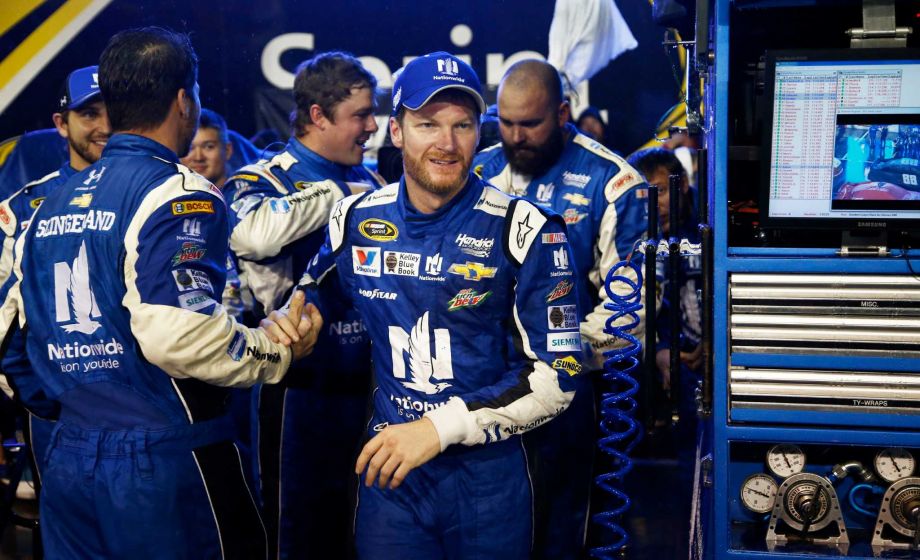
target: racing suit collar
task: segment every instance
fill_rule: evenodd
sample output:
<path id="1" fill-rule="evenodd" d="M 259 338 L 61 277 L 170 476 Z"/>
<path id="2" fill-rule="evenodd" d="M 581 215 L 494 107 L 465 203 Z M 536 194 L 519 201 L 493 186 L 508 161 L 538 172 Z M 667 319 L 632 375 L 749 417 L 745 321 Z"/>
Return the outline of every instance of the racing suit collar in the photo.
<path id="1" fill-rule="evenodd" d="M 311 169 L 321 171 L 323 176 L 328 179 L 346 181 L 347 174 L 351 167 L 336 163 L 321 156 L 307 147 L 293 136 L 288 142 L 287 151 L 294 154 L 296 159 L 303 163 L 307 163 Z"/>
<path id="2" fill-rule="evenodd" d="M 64 178 L 68 178 L 78 172 L 71 166 L 69 162 L 66 162 L 59 170 L 60 176 Z"/>
<path id="3" fill-rule="evenodd" d="M 467 181 L 462 190 L 443 207 L 432 213 L 428 214 L 419 211 L 411 205 L 406 190 L 405 177 L 400 178 L 399 191 L 399 211 L 408 229 L 407 234 L 411 237 L 422 237 L 434 229 L 441 231 L 456 219 L 462 219 L 464 209 L 472 207 L 483 188 L 481 180 L 470 172 Z"/>
<path id="4" fill-rule="evenodd" d="M 180 162 L 177 154 L 165 146 L 151 139 L 138 135 L 126 133 L 117 133 L 110 137 L 103 151 L 103 157 L 146 154 L 174 163 Z"/>

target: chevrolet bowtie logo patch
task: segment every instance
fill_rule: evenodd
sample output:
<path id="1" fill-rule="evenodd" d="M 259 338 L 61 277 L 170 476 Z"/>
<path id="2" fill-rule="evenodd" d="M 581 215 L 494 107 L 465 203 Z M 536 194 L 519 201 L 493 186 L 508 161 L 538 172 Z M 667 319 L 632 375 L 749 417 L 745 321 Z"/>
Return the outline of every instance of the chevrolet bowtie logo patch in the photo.
<path id="1" fill-rule="evenodd" d="M 479 263 L 471 262 L 467 262 L 464 264 L 452 264 L 448 271 L 449 273 L 463 276 L 467 280 L 479 281 L 484 278 L 494 278 L 497 269 L 493 267 L 486 267 Z"/>
<path id="2" fill-rule="evenodd" d="M 93 195 L 89 193 L 85 193 L 81 195 L 76 197 L 75 197 L 70 201 L 69 206 L 76 206 L 82 208 L 87 208 L 90 204 L 93 198 Z"/>

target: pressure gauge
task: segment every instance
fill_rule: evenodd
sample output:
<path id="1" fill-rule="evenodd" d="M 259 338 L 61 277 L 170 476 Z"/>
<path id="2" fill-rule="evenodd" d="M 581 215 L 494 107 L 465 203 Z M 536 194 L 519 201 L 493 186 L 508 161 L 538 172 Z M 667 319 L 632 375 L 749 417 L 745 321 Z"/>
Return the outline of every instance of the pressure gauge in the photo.
<path id="1" fill-rule="evenodd" d="M 769 470 L 778 477 L 785 478 L 803 471 L 805 466 L 805 455 L 801 448 L 793 444 L 779 444 L 772 447 L 767 453 L 766 463 Z"/>
<path id="2" fill-rule="evenodd" d="M 742 485 L 740 495 L 742 503 L 745 507 L 753 512 L 760 514 L 764 514 L 770 512 L 773 508 L 778 486 L 776 482 L 772 476 L 761 473 L 757 473 L 746 478 Z"/>
<path id="3" fill-rule="evenodd" d="M 906 450 L 902 448 L 888 448 L 881 451 L 876 455 L 874 463 L 875 469 L 879 476 L 888 483 L 892 483 L 903 478 L 911 476 L 915 467 L 915 461 L 912 455 Z"/>

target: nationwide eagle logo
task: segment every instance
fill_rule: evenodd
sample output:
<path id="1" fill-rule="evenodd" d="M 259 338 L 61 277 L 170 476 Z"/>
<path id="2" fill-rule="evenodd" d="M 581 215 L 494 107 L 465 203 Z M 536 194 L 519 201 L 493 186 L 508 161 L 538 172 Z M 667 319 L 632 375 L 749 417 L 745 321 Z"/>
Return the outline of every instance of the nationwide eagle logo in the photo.
<path id="1" fill-rule="evenodd" d="M 439 348 L 440 353 L 436 358 L 432 358 L 429 324 L 429 313 L 425 312 L 412 329 L 408 336 L 409 372 L 410 381 L 403 381 L 402 384 L 407 388 L 430 395 L 436 394 L 452 386 L 446 382 L 433 383 L 431 378 L 442 379 L 453 379 L 449 348 L 449 333 L 446 341 L 447 347 L 447 356 L 443 356 L 444 348 Z M 436 346 L 442 346 L 437 339 L 439 333 L 436 332 Z"/>
<path id="2" fill-rule="evenodd" d="M 70 333 L 77 332 L 89 335 L 93 333 L 101 327 L 101 323 L 93 319 L 101 316 L 95 297 L 90 285 L 88 261 L 85 240 L 81 245 L 77 256 L 71 265 L 65 262 L 55 263 L 55 292 L 56 314 L 58 323 L 71 319 L 73 323 L 61 325 L 65 332 Z"/>

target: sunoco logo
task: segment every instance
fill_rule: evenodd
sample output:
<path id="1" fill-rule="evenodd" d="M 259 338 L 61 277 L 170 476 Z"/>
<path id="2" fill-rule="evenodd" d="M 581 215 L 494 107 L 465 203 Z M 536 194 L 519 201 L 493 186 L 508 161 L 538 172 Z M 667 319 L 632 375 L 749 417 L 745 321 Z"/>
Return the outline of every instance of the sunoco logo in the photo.
<path id="1" fill-rule="evenodd" d="M 359 225 L 359 230 L 364 237 L 377 241 L 392 241 L 398 238 L 398 230 L 395 225 L 387 221 L 378 219 L 368 219 L 363 221 Z"/>

